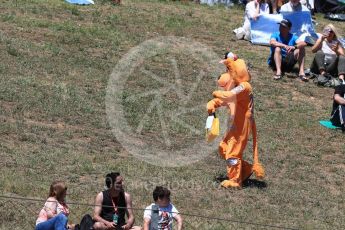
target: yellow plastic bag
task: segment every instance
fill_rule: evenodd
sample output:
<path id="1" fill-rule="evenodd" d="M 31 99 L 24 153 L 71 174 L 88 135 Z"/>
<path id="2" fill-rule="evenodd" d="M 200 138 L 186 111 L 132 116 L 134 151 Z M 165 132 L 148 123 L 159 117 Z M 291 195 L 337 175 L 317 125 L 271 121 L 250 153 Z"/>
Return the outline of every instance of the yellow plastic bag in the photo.
<path id="1" fill-rule="evenodd" d="M 218 118 L 214 116 L 212 123 L 212 126 L 210 128 L 206 128 L 206 138 L 207 142 L 212 142 L 218 135 L 219 137 L 219 118 Z"/>

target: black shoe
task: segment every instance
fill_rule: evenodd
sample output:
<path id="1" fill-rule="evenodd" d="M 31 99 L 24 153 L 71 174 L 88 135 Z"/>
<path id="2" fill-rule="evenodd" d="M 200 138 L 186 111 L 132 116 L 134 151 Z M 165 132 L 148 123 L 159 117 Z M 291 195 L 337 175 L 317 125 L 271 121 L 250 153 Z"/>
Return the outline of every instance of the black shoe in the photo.
<path id="1" fill-rule="evenodd" d="M 328 86 L 329 84 L 330 77 L 328 75 L 324 74 L 319 74 L 314 80 L 315 83 L 320 86 Z"/>

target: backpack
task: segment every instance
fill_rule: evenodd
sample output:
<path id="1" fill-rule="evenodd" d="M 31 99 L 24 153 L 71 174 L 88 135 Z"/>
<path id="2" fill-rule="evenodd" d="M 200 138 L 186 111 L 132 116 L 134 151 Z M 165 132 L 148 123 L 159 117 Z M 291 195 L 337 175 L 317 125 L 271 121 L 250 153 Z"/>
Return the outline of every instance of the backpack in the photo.
<path id="1" fill-rule="evenodd" d="M 85 214 L 87 215 L 84 215 L 80 223 L 75 226 L 75 230 L 88 230 L 93 229 L 93 226 L 94 222 L 92 218 L 89 214 Z"/>
<path id="2" fill-rule="evenodd" d="M 341 83 L 339 79 L 337 78 L 331 78 L 325 85 L 325 86 L 334 88 L 335 87 L 341 85 Z"/>
<path id="3" fill-rule="evenodd" d="M 159 206 L 155 204 L 153 206 L 152 204 L 151 211 L 151 217 L 150 230 L 158 230 L 158 223 L 160 219 L 159 214 Z"/>
<path id="4" fill-rule="evenodd" d="M 330 75 L 326 73 L 325 75 L 319 75 L 314 79 L 314 83 L 318 85 L 319 86 L 331 87 L 335 87 L 341 84 L 340 80 L 338 78 L 334 78 Z"/>
<path id="5" fill-rule="evenodd" d="M 328 83 L 331 78 L 331 77 L 325 74 L 326 75 L 320 75 L 322 74 L 318 75 L 314 80 L 314 83 L 318 85 L 319 86 L 324 86 Z"/>

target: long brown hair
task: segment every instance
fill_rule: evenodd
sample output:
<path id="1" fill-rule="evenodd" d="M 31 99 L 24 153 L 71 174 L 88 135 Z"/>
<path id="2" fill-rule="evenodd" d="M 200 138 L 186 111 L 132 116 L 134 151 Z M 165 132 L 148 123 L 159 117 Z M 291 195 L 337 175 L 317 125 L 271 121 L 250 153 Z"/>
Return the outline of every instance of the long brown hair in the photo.
<path id="1" fill-rule="evenodd" d="M 63 201 L 64 199 L 63 194 L 64 196 L 64 193 L 67 189 L 67 187 L 63 181 L 62 181 L 56 180 L 58 181 L 55 181 L 51 184 L 49 193 L 49 197 L 54 197 L 59 201 Z"/>

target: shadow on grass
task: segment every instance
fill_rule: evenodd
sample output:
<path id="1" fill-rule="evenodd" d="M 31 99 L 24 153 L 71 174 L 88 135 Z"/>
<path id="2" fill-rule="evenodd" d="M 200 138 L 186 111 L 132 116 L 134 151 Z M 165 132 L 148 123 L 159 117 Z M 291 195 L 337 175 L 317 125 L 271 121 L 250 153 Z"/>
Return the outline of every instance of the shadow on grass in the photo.
<path id="1" fill-rule="evenodd" d="M 255 187 L 261 189 L 263 189 L 267 187 L 267 183 L 266 182 L 254 179 L 250 179 L 250 178 L 246 180 L 243 183 L 243 188 L 251 188 Z"/>
<path id="2" fill-rule="evenodd" d="M 243 182 L 242 187 L 243 188 L 255 188 L 263 189 L 267 187 L 267 183 L 263 181 L 248 178 L 248 179 Z M 226 175 L 219 175 L 215 177 L 215 179 L 218 183 L 222 183 L 221 182 L 228 179 Z"/>

